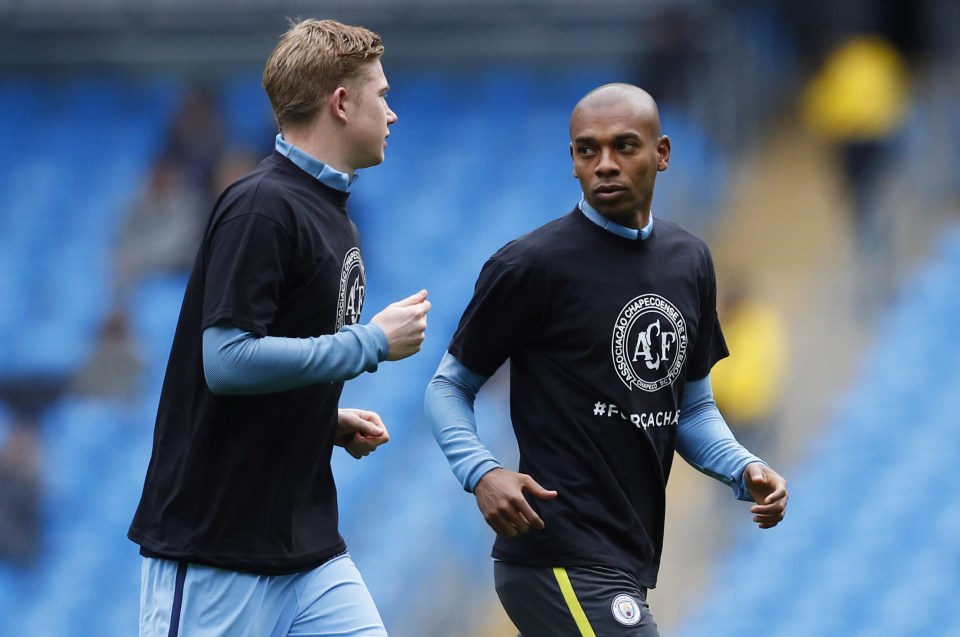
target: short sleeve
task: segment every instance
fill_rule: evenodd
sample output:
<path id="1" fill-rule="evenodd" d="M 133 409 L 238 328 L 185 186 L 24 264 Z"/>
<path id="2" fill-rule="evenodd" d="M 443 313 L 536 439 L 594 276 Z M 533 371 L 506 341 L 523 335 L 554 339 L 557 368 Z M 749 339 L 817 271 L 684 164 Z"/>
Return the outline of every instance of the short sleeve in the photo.
<path id="1" fill-rule="evenodd" d="M 287 234 L 276 221 L 257 214 L 244 214 L 226 220 L 214 228 L 208 240 L 203 306 L 203 328 L 209 327 L 220 321 L 229 320 L 233 325 L 261 336 L 268 333 L 276 313 L 285 275 L 286 264 L 291 262 L 292 244 Z"/>
<path id="2" fill-rule="evenodd" d="M 496 254 L 484 266 L 479 276 L 473 297 L 465 310 L 449 348 L 450 353 L 455 356 L 471 371 L 487 376 L 491 375 L 520 348 L 534 339 L 542 312 L 542 294 L 537 293 L 544 287 L 533 280 L 530 273 L 515 266 L 511 267 Z"/>
<path id="3" fill-rule="evenodd" d="M 717 285 L 715 269 L 709 251 L 705 249 L 705 261 L 701 271 L 699 284 L 700 306 L 701 310 L 697 338 L 693 348 L 691 360 L 686 373 L 687 380 L 698 380 L 707 376 L 714 365 L 729 354 L 721 328 L 717 313 Z"/>

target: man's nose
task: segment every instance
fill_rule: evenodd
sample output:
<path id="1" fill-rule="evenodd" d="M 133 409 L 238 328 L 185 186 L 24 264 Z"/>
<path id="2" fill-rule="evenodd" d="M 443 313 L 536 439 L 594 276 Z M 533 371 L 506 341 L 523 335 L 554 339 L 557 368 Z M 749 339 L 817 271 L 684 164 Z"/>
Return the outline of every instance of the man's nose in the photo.
<path id="1" fill-rule="evenodd" d="M 619 172 L 619 167 L 615 159 L 614 154 L 610 149 L 601 149 L 599 156 L 599 160 L 596 166 L 595 172 L 599 175 L 604 175 L 615 174 Z"/>

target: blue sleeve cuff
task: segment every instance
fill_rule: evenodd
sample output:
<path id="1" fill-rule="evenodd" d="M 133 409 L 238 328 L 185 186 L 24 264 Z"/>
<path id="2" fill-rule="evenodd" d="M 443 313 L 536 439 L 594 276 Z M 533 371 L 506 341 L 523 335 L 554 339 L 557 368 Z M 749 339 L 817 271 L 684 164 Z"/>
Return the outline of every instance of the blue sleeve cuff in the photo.
<path id="1" fill-rule="evenodd" d="M 477 459 L 480 463 L 470 471 L 464 484 L 464 490 L 472 493 L 479 482 L 486 474 L 495 469 L 502 468 L 502 466 L 496 459 L 492 458 L 486 459 Z"/>
<path id="2" fill-rule="evenodd" d="M 387 359 L 389 352 L 389 344 L 385 333 L 379 326 L 372 324 L 356 324 L 342 327 L 339 334 L 348 333 L 354 335 L 360 343 L 363 371 L 376 371 L 379 363 Z"/>
<path id="3" fill-rule="evenodd" d="M 377 360 L 381 362 L 385 361 L 389 354 L 389 343 L 385 333 L 382 328 L 371 323 L 366 325 L 366 326 L 371 332 L 374 339 L 375 339 L 377 352 Z"/>

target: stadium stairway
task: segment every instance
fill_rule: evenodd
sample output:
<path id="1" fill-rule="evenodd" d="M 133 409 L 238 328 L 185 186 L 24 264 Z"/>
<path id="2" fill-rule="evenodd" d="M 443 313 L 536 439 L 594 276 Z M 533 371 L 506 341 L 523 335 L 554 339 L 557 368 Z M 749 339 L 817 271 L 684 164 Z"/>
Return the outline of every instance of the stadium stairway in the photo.
<path id="1" fill-rule="evenodd" d="M 746 281 L 761 298 L 780 311 L 790 334 L 791 378 L 771 450 L 763 455 L 793 481 L 797 463 L 812 463 L 810 445 L 838 423 L 837 404 L 853 400 L 846 393 L 859 379 L 863 353 L 877 339 L 874 315 L 878 308 L 886 311 L 903 276 L 928 257 L 932 238 L 938 237 L 944 224 L 956 219 L 956 183 L 948 178 L 956 165 L 943 147 L 956 148 L 960 140 L 952 129 L 941 127 L 935 114 L 950 112 L 956 90 L 932 79 L 918 85 L 912 109 L 899 141 L 902 160 L 883 185 L 878 221 L 887 243 L 855 234 L 835 150 L 800 127 L 787 111 L 762 146 L 739 162 L 730 187 L 732 196 L 712 242 L 721 288 L 733 277 Z M 753 580 L 722 581 L 715 575 L 719 567 L 739 558 L 726 555 L 732 541 L 736 547 L 766 534 L 743 527 L 748 516 L 742 503 L 732 502 L 727 491 L 678 462 L 671 479 L 666 552 L 660 586 L 651 593 L 658 620 L 666 633 L 677 634 L 703 599 L 726 598 L 730 586 L 753 588 Z M 825 520 L 835 511 L 826 505 L 810 514 Z M 836 454 L 823 456 L 824 467 L 840 460 L 841 449 L 835 446 Z M 858 403 L 873 412 L 881 408 L 860 397 Z M 890 345 L 914 338 L 914 333 L 902 333 Z M 902 554 L 903 546 L 890 554 L 894 560 Z M 802 560 L 790 566 L 802 570 Z M 797 513 L 791 510 L 788 527 Z M 741 607 L 745 615 L 754 609 Z"/>
<path id="2" fill-rule="evenodd" d="M 960 222 L 944 230 L 930 258 L 902 286 L 873 329 L 872 341 L 852 388 L 830 419 L 824 434 L 792 476 L 789 520 L 774 533 L 759 534 L 742 524 L 730 556 L 713 572 L 705 602 L 687 618 L 680 636 L 762 634 L 778 636 L 960 636 L 960 619 L 954 603 L 960 589 L 960 499 L 953 465 L 960 452 L 960 342 L 954 337 L 960 298 L 954 293 L 960 282 Z"/>

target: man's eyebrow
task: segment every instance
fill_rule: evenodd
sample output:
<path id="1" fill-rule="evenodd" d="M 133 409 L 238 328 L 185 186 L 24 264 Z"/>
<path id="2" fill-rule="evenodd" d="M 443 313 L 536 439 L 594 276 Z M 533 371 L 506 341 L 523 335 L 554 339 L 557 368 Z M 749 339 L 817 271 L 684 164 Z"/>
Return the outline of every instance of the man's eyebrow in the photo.
<path id="1" fill-rule="evenodd" d="M 643 136 L 639 132 L 633 131 L 624 131 L 626 132 L 619 133 L 613 136 L 613 140 L 636 139 L 643 139 Z M 592 135 L 580 135 L 573 138 L 573 143 L 581 143 L 592 142 L 596 140 L 596 136 Z"/>

